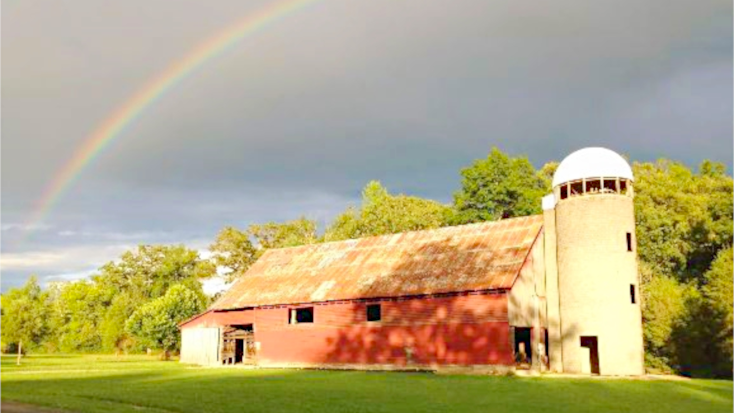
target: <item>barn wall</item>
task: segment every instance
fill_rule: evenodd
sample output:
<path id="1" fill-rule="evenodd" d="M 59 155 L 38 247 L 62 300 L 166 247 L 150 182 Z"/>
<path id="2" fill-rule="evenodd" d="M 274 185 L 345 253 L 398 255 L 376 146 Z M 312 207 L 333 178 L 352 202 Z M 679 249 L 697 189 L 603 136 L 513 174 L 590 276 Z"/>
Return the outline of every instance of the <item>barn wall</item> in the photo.
<path id="1" fill-rule="evenodd" d="M 511 325 L 518 327 L 533 327 L 538 328 L 546 326 L 545 284 L 545 275 L 543 237 L 538 237 L 528 255 L 510 292 L 508 306 L 508 317 Z"/>
<path id="2" fill-rule="evenodd" d="M 240 310 L 242 311 L 209 312 L 182 325 L 181 327 L 182 331 L 189 328 L 210 327 L 218 327 L 230 325 L 249 324 L 254 323 L 254 318 L 253 311 L 249 310 Z"/>
<path id="3" fill-rule="evenodd" d="M 427 365 L 447 364 L 458 365 L 512 365 L 512 349 L 510 344 L 506 294 L 489 294 L 397 301 L 382 301 L 382 320 L 378 322 L 366 322 L 366 303 L 349 302 L 314 306 L 314 324 L 288 324 L 288 311 L 286 307 L 254 310 L 255 338 L 259 344 L 258 363 L 265 365 L 294 363 L 315 364 L 372 364 Z"/>

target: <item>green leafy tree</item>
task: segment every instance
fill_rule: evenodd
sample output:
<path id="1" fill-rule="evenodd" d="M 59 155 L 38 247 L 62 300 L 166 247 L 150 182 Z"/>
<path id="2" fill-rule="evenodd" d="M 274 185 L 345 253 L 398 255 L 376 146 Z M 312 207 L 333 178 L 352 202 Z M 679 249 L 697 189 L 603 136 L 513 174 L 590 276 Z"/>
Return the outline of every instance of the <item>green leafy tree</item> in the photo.
<path id="1" fill-rule="evenodd" d="M 270 222 L 263 224 L 255 224 L 248 227 L 248 233 L 255 239 L 258 246 L 263 250 L 290 247 L 310 244 L 318 242 L 317 229 L 316 222 L 303 217 L 295 220 L 280 223 L 276 222 Z"/>
<path id="2" fill-rule="evenodd" d="M 225 282 L 231 282 L 246 272 L 249 268 L 267 249 L 291 247 L 319 242 L 315 221 L 302 217 L 298 219 L 284 222 L 272 222 L 250 225 L 245 232 L 232 227 L 226 227 L 220 231 L 214 243 L 209 247 L 213 254 L 212 261 L 217 265 L 226 269 L 224 276 Z"/>
<path id="3" fill-rule="evenodd" d="M 707 339 L 714 345 L 709 354 L 712 376 L 732 378 L 732 366 L 733 360 L 732 353 L 734 332 L 732 327 L 734 322 L 734 299 L 733 294 L 734 286 L 732 272 L 734 264 L 732 246 L 719 252 L 711 267 L 704 275 L 704 286 L 702 287 L 703 315 L 699 326 L 708 327 Z"/>
<path id="4" fill-rule="evenodd" d="M 666 160 L 661 160 L 655 163 L 637 163 L 633 165 L 635 180 L 635 207 L 639 257 L 661 273 L 672 275 L 683 281 L 698 280 L 709 267 L 718 251 L 731 245 L 733 233 L 732 228 L 732 178 L 722 173 L 724 166 L 705 161 L 697 174 L 683 164 Z"/>
<path id="5" fill-rule="evenodd" d="M 660 160 L 654 163 L 635 163 L 633 167 L 635 178 L 635 208 L 637 227 L 638 250 L 643 270 L 643 292 L 646 296 L 643 314 L 648 365 L 658 367 L 669 365 L 686 374 L 699 376 L 731 376 L 731 346 L 731 322 L 727 322 L 725 307 L 713 305 L 717 301 L 726 302 L 727 296 L 717 293 L 727 288 L 711 289 L 709 279 L 718 280 L 711 285 L 723 285 L 722 279 L 731 283 L 731 262 L 725 272 L 720 269 L 727 266 L 725 258 L 720 258 L 722 263 L 711 264 L 716 256 L 725 257 L 727 251 L 731 251 L 732 229 L 732 178 L 725 174 L 723 165 L 707 161 L 701 164 L 697 173 L 681 163 L 665 160 Z M 657 274 L 652 278 L 645 280 L 645 272 Z M 722 368 L 728 364 L 729 369 Z"/>
<path id="6" fill-rule="evenodd" d="M 378 181 L 372 181 L 365 186 L 362 193 L 362 204 L 360 209 L 350 208 L 344 213 L 338 216 L 328 228 L 324 237 L 326 241 L 331 241 L 420 230 L 437 228 L 446 225 L 452 214 L 452 208 L 434 201 L 406 195 L 391 195 Z"/>
<path id="7" fill-rule="evenodd" d="M 346 211 L 334 218 L 333 222 L 327 227 L 324 236 L 324 241 L 334 241 L 351 239 L 355 239 L 364 236 L 363 233 L 369 232 L 364 226 L 361 220 L 360 214 L 360 210 L 352 206 L 349 206 Z"/>
<path id="8" fill-rule="evenodd" d="M 123 291 L 113 297 L 106 308 L 100 321 L 99 330 L 101 337 L 101 347 L 104 351 L 109 352 L 113 351 L 117 353 L 122 352 L 126 352 L 134 348 L 135 342 L 134 338 L 125 331 L 123 327 L 129 316 L 142 304 L 127 292 Z"/>
<path id="9" fill-rule="evenodd" d="M 213 254 L 213 260 L 216 265 L 226 268 L 229 271 L 224 275 L 226 282 L 231 282 L 246 271 L 256 260 L 259 256 L 260 252 L 252 243 L 248 234 L 233 227 L 226 227 L 219 232 L 214 243 L 210 245 L 209 249 Z"/>
<path id="10" fill-rule="evenodd" d="M 55 285 L 48 301 L 50 338 L 46 342 L 51 347 L 67 352 L 127 351 L 136 349 L 135 338 L 125 331 L 125 322 L 138 308 L 166 293 L 171 286 L 181 284 L 196 292 L 206 302 L 200 280 L 212 276 L 216 269 L 213 263 L 201 259 L 197 253 L 182 246 L 142 245 L 132 251 L 125 252 L 120 259 L 103 265 L 91 279 Z"/>
<path id="11" fill-rule="evenodd" d="M 140 245 L 136 250 L 124 252 L 119 261 L 111 262 L 103 266 L 97 275 L 92 277 L 94 281 L 119 291 L 126 291 L 133 297 L 147 299 L 152 299 L 162 296 L 170 286 L 184 282 L 189 288 L 200 289 L 200 280 L 213 276 L 217 272 L 214 264 L 208 260 L 202 260 L 197 251 L 191 250 L 182 245 Z"/>
<path id="12" fill-rule="evenodd" d="M 116 351 L 125 350 L 132 345 L 132 339 L 123 327 L 124 323 L 136 309 L 150 301 L 162 296 L 174 285 L 182 284 L 204 297 L 200 280 L 211 277 L 216 273 L 216 267 L 211 261 L 201 259 L 196 251 L 189 249 L 182 245 L 140 245 L 136 250 L 125 252 L 119 261 L 108 263 L 101 268 L 98 274 L 92 277 L 94 288 L 100 290 L 99 295 L 89 303 L 95 303 L 99 308 L 96 312 L 95 326 L 98 336 L 98 347 L 105 351 Z"/>
<path id="13" fill-rule="evenodd" d="M 132 314 L 125 324 L 126 331 L 131 335 L 136 337 L 141 343 L 152 348 L 161 349 L 166 352 L 180 348 L 180 333 L 178 327 L 179 323 L 199 313 L 205 309 L 206 304 L 201 295 L 184 285 L 174 285 L 164 295 L 143 305 Z"/>
<path id="14" fill-rule="evenodd" d="M 31 276 L 23 287 L 10 290 L 2 296 L 2 313 L 1 320 L 2 328 L 0 332 L 4 344 L 19 352 L 18 364 L 20 362 L 20 349 L 36 349 L 42 345 L 48 331 L 46 302 L 48 295 L 42 291 L 35 276 Z"/>
<path id="15" fill-rule="evenodd" d="M 66 284 L 52 305 L 53 317 L 55 327 L 53 330 L 55 334 L 59 349 L 63 352 L 88 352 L 101 350 L 101 337 L 99 327 L 106 308 L 115 292 L 88 280 L 81 280 L 76 282 Z"/>
<path id="16" fill-rule="evenodd" d="M 641 290 L 643 297 L 642 301 L 643 333 L 647 365 L 654 369 L 665 372 L 671 372 L 671 366 L 676 358 L 676 348 L 671 340 L 672 334 L 686 316 L 687 311 L 686 303 L 692 291 L 691 287 L 681 283 L 671 276 L 656 274 L 646 263 L 641 263 L 642 286 Z"/>
<path id="17" fill-rule="evenodd" d="M 552 161 L 547 163 L 542 167 L 537 172 L 538 177 L 542 180 L 544 188 L 544 194 L 549 194 L 552 190 L 552 183 L 553 177 L 559 166 L 559 162 Z"/>
<path id="18" fill-rule="evenodd" d="M 541 199 L 546 190 L 546 184 L 543 177 L 536 172 L 532 165 L 526 157 L 512 158 L 494 147 L 487 158 L 475 161 L 471 166 L 461 170 L 462 186 L 460 190 L 454 194 L 454 202 L 457 213 L 453 222 L 457 224 L 499 220 L 499 219 L 536 214 L 541 212 Z"/>

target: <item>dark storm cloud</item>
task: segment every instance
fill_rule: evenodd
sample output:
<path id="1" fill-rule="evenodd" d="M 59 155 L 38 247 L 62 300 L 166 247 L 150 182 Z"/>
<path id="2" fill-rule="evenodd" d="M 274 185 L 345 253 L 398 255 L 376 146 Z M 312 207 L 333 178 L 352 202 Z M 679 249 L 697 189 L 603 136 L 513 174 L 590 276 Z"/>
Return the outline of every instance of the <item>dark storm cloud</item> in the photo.
<path id="1" fill-rule="evenodd" d="M 80 273 L 92 265 L 79 258 L 85 250 L 105 261 L 116 256 L 109 251 L 142 242 L 188 242 L 204 246 L 223 225 L 290 219 L 305 213 L 323 222 L 359 198 L 359 189 L 370 179 L 380 179 L 390 188 L 448 202 L 459 183 L 458 171 L 495 146 L 514 154 L 527 154 L 537 167 L 588 144 L 606 146 L 643 161 L 667 156 L 694 165 L 706 157 L 731 164 L 732 142 L 732 4 L 724 1 L 563 1 L 527 3 L 510 1 L 352 1 L 322 1 L 239 43 L 231 52 L 212 60 L 154 104 L 88 167 L 44 222 L 54 229 L 38 230 L 29 243 L 9 243 L 15 227 L 3 231 L 3 254 L 29 254 L 3 265 L 3 286 L 35 269 L 43 274 Z M 92 130 L 148 80 L 208 36 L 268 2 L 177 2 L 174 14 L 168 1 L 105 3 L 87 1 L 19 3 L 3 21 L 3 223 L 21 225 L 44 186 Z"/>
<path id="2" fill-rule="evenodd" d="M 320 21 L 316 12 L 294 22 L 309 29 L 296 45 L 275 29 L 233 55 L 215 63 L 218 71 L 188 83 L 139 125 L 104 169 L 112 176 L 144 183 L 151 174 L 167 171 L 162 180 L 175 184 L 183 182 L 213 182 L 224 185 L 253 178 L 263 183 L 348 191 L 374 176 L 439 197 L 457 180 L 456 170 L 496 145 L 509 151 L 527 153 L 538 164 L 561 157 L 581 145 L 602 144 L 643 158 L 668 156 L 692 162 L 714 155 L 709 145 L 691 145 L 697 140 L 713 141 L 715 146 L 730 147 L 731 80 L 725 75 L 731 67 L 728 24 L 715 14 L 686 4 L 654 3 L 627 9 L 614 5 L 596 10 L 561 2 L 556 15 L 511 5 L 438 10 L 427 7 L 424 16 L 408 23 L 387 14 L 402 11 L 369 6 L 358 8 L 366 21 L 381 23 L 372 30 L 350 26 L 339 19 Z M 140 168 L 130 172 L 129 159 L 135 158 Z M 408 184 L 426 176 L 425 183 Z M 158 115 L 171 121 L 158 122 Z"/>

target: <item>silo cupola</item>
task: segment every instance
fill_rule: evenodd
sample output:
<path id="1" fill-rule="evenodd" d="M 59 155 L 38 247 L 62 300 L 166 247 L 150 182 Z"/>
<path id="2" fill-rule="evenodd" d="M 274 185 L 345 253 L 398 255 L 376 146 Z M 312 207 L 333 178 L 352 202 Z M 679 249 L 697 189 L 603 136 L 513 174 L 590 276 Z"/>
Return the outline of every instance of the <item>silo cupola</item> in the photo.
<path id="1" fill-rule="evenodd" d="M 554 175 L 552 184 L 556 202 L 572 197 L 579 196 L 607 194 L 613 194 L 629 196 L 633 195 L 632 186 L 634 178 L 630 166 L 624 158 L 612 150 L 598 147 L 592 147 L 579 150 L 570 154 L 562 161 Z"/>

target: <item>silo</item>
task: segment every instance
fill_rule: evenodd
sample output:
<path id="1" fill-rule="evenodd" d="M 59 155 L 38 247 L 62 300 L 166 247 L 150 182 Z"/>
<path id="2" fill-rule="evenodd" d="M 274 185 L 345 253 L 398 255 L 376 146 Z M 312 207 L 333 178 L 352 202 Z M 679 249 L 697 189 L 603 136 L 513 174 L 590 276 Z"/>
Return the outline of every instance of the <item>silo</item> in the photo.
<path id="1" fill-rule="evenodd" d="M 635 233 L 633 177 L 629 164 L 618 154 L 605 148 L 584 148 L 566 157 L 559 166 L 553 180 L 553 194 L 543 201 L 547 222 L 554 220 L 554 225 L 546 225 L 545 230 L 555 232 L 556 276 L 549 276 L 547 282 L 557 283 L 556 288 L 548 288 L 557 294 L 557 299 L 549 299 L 549 314 L 556 314 L 558 326 L 549 326 L 552 335 L 555 327 L 556 355 L 559 346 L 561 359 L 555 358 L 555 364 L 568 373 L 595 373 L 605 375 L 639 375 L 644 373 L 644 362 L 639 281 Z"/>

